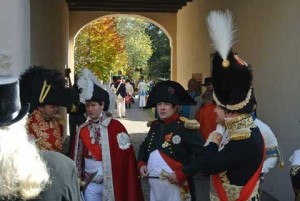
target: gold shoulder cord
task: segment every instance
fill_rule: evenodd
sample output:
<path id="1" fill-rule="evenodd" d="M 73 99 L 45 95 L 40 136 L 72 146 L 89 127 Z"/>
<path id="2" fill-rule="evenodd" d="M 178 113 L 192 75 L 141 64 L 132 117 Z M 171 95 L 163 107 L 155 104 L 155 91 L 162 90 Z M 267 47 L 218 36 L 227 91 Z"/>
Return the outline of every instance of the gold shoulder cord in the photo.
<path id="1" fill-rule="evenodd" d="M 51 85 L 47 85 L 47 83 L 45 80 L 40 94 L 39 101 L 41 103 L 45 102 L 44 101 L 44 100 L 48 94 L 51 88 Z"/>

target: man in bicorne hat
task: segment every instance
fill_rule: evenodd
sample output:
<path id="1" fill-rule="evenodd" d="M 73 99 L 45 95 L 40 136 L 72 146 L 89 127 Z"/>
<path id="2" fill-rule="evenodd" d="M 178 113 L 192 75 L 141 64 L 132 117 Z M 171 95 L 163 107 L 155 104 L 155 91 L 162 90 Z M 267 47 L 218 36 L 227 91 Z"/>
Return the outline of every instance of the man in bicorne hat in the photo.
<path id="1" fill-rule="evenodd" d="M 150 122 L 150 129 L 148 134 L 143 143 L 141 144 L 138 156 L 138 165 L 141 176 L 149 179 L 150 187 L 150 200 L 153 201 L 161 200 L 166 201 L 173 201 L 190 200 L 191 198 L 189 187 L 193 190 L 192 176 L 200 170 L 200 155 L 203 151 L 203 141 L 198 130 L 200 124 L 195 120 L 189 120 L 183 117 L 180 117 L 178 109 L 180 105 L 191 105 L 196 103 L 180 84 L 174 81 L 163 81 L 155 86 L 150 93 L 146 108 L 156 107 L 159 119 Z M 195 193 L 191 192 L 193 201 L 195 199 Z"/>
<path id="2" fill-rule="evenodd" d="M 209 14 L 207 19 L 209 31 L 216 52 L 213 59 L 212 82 L 214 91 L 213 98 L 217 105 L 215 111 L 217 115 L 217 121 L 225 121 L 225 128 L 227 133 L 226 138 L 222 140 L 222 130 L 219 134 L 217 131 L 210 134 L 204 154 L 203 165 L 203 173 L 211 175 L 212 187 L 210 190 L 210 200 L 244 201 L 249 200 L 260 200 L 258 190 L 259 184 L 259 180 L 264 160 L 264 155 L 265 151 L 263 138 L 258 127 L 254 123 L 252 115 L 254 108 L 254 98 L 252 86 L 252 73 L 247 63 L 242 60 L 232 52 L 231 47 L 235 40 L 234 35 L 235 31 L 232 22 L 232 17 L 229 12 L 213 11 Z"/>
<path id="3" fill-rule="evenodd" d="M 79 75 L 77 84 L 80 91 L 80 101 L 85 104 L 87 117 L 87 122 L 80 126 L 75 137 L 74 146 L 71 152 L 71 156 L 76 163 L 79 177 L 81 181 L 85 201 L 105 201 L 109 200 L 122 201 L 143 201 L 143 197 L 139 179 L 138 178 L 138 172 L 136 168 L 136 161 L 132 144 L 125 128 L 119 121 L 113 119 L 112 114 L 107 112 L 110 103 L 110 99 L 108 91 L 104 90 L 90 70 L 84 68 Z"/>
<path id="4" fill-rule="evenodd" d="M 62 142 L 64 130 L 61 120 L 57 117 L 58 113 L 58 106 L 66 106 L 68 100 L 67 91 L 65 87 L 65 80 L 63 75 L 59 72 L 55 70 L 45 68 L 41 66 L 33 66 L 28 69 L 25 73 L 21 75 L 20 81 L 21 93 L 21 101 L 30 103 L 32 107 L 31 112 L 28 119 L 27 124 L 28 133 L 31 138 L 36 140 L 36 143 L 39 149 L 55 151 L 62 152 Z"/>

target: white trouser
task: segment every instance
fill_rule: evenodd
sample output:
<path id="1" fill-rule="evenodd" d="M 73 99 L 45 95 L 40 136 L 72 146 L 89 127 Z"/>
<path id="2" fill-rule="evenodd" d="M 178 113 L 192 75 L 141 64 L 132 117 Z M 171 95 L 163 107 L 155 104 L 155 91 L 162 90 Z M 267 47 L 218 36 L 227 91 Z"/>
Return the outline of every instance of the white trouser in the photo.
<path id="1" fill-rule="evenodd" d="M 141 96 L 140 94 L 139 99 L 139 107 L 145 107 L 146 105 L 145 96 Z"/>
<path id="2" fill-rule="evenodd" d="M 155 179 L 149 179 L 150 189 L 150 201 L 180 201 L 180 190 L 178 185 L 172 184 L 167 180 Z M 150 154 L 147 167 L 149 174 L 149 176 L 159 176 L 162 170 L 164 170 L 169 173 L 172 173 L 173 171 L 163 159 L 157 149 Z"/>
<path id="3" fill-rule="evenodd" d="M 101 184 L 99 184 L 92 182 L 91 181 L 84 192 L 84 197 L 85 201 L 102 201 L 103 187 L 103 183 Z"/>
<path id="4" fill-rule="evenodd" d="M 102 201 L 103 186 L 103 182 L 102 184 L 98 184 L 94 182 L 91 181 L 88 185 L 84 192 L 84 197 L 85 201 Z M 101 167 L 102 167 L 102 163 L 101 161 L 97 161 L 85 158 L 85 171 L 89 173 L 93 173 L 98 171 L 100 166 Z"/>
<path id="5" fill-rule="evenodd" d="M 125 104 L 125 100 L 124 98 L 121 100 L 116 99 L 117 107 L 118 116 L 120 117 L 125 116 L 126 111 Z"/>

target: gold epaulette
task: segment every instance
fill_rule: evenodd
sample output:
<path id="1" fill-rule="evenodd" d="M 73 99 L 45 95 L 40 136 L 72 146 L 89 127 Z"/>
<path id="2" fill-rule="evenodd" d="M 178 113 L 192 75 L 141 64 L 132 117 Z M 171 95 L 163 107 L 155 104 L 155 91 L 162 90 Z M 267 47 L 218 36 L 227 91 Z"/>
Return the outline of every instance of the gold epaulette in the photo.
<path id="1" fill-rule="evenodd" d="M 157 122 L 157 119 L 153 119 L 155 120 L 149 120 L 147 123 L 147 127 L 152 127 L 150 126 L 154 125 L 155 122 Z"/>
<path id="2" fill-rule="evenodd" d="M 250 138 L 251 134 L 251 132 L 245 132 L 243 133 L 237 133 L 231 134 L 229 135 L 230 139 L 231 140 L 235 141 L 244 140 Z"/>
<path id="3" fill-rule="evenodd" d="M 242 114 L 240 115 L 235 117 L 228 120 L 225 120 L 225 124 L 228 130 L 228 132 L 230 140 L 236 141 L 241 140 L 245 140 L 251 137 L 251 128 L 255 128 L 256 126 L 253 121 L 253 119 L 251 115 L 247 114 Z"/>
<path id="4" fill-rule="evenodd" d="M 181 117 L 179 118 L 183 123 L 184 121 L 184 127 L 188 129 L 199 129 L 200 127 L 200 125 L 198 121 L 193 119 L 191 120 L 185 117 Z"/>

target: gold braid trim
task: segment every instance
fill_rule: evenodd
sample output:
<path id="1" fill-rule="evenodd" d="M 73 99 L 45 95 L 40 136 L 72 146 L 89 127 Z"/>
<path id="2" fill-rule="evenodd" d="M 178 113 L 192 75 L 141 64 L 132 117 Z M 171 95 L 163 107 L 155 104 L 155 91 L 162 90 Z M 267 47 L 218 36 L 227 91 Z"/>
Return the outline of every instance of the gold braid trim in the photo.
<path id="1" fill-rule="evenodd" d="M 251 134 L 251 133 L 250 129 L 249 131 L 247 131 L 243 133 L 244 132 L 240 133 L 234 133 L 230 134 L 230 140 L 236 141 L 243 140 L 250 138 Z"/>
<path id="2" fill-rule="evenodd" d="M 213 98 L 217 105 L 219 105 L 229 110 L 234 111 L 241 109 L 246 106 L 249 102 L 251 97 L 252 91 L 252 85 L 248 91 L 246 98 L 242 102 L 232 105 L 225 105 L 221 103 L 218 99 L 215 94 L 215 92 L 213 92 Z"/>
<path id="3" fill-rule="evenodd" d="M 43 103 L 51 88 L 51 85 L 47 85 L 47 83 L 45 79 L 40 95 L 39 98 L 39 103 Z"/>
<path id="4" fill-rule="evenodd" d="M 147 127 L 152 127 L 150 126 L 154 125 L 157 120 L 156 119 L 154 120 L 149 120 L 147 123 Z"/>
<path id="5" fill-rule="evenodd" d="M 226 127 L 227 127 L 230 140 L 244 140 L 250 138 L 251 134 L 251 128 L 255 128 L 256 126 L 254 123 L 252 116 L 248 114 L 243 114 L 231 119 L 226 119 L 225 122 Z"/>
<path id="6" fill-rule="evenodd" d="M 300 166 L 298 165 L 294 165 L 291 167 L 290 174 L 293 178 L 299 171 L 300 173 Z"/>
<path id="7" fill-rule="evenodd" d="M 200 125 L 198 121 L 196 120 L 189 120 L 184 122 L 184 127 L 188 129 L 199 129 L 200 127 Z"/>
<path id="8" fill-rule="evenodd" d="M 199 129 L 200 127 L 200 125 L 198 121 L 193 119 L 191 119 L 191 120 L 185 117 L 182 116 L 178 119 L 180 119 L 180 121 L 184 122 L 184 127 L 188 129 Z"/>

